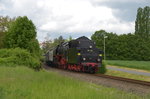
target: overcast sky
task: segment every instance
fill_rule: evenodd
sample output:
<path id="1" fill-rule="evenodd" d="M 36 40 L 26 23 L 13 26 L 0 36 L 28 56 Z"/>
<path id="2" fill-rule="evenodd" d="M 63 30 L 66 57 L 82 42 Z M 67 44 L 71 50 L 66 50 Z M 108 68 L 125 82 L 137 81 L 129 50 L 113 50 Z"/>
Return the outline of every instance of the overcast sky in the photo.
<path id="1" fill-rule="evenodd" d="M 43 41 L 46 36 L 53 38 L 57 37 L 61 35 L 66 38 L 70 36 L 74 38 L 80 37 L 81 36 L 85 36 L 90 37 L 94 32 L 98 30 L 103 29 L 109 32 L 114 32 L 118 34 L 129 33 L 134 32 L 134 24 L 136 16 L 137 10 L 139 7 L 150 6 L 150 0 L 0 0 L 0 15 L 5 16 L 7 15 L 11 17 L 22 16 L 26 16 L 33 21 L 37 28 L 37 37 L 39 41 Z"/>

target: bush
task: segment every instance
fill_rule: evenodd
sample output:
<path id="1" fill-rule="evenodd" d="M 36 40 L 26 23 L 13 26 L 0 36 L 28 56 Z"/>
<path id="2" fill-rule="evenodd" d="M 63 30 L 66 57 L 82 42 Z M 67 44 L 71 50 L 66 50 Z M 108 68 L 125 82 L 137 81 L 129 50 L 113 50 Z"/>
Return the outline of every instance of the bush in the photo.
<path id="1" fill-rule="evenodd" d="M 38 56 L 37 58 L 32 56 L 28 51 L 20 48 L 17 48 L 13 49 L 1 49 L 0 52 L 0 66 L 18 66 L 22 65 L 30 67 L 35 69 L 39 69 L 40 67 L 40 62 Z"/>
<path id="2" fill-rule="evenodd" d="M 103 60 L 102 64 L 101 68 L 100 66 L 99 69 L 98 73 L 105 74 L 107 70 L 105 62 Z"/>

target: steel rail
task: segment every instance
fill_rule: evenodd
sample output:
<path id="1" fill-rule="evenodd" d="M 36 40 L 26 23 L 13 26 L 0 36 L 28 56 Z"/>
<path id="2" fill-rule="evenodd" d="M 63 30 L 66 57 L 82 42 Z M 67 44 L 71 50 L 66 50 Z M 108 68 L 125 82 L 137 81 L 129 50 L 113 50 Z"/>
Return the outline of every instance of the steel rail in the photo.
<path id="1" fill-rule="evenodd" d="M 93 74 L 96 76 L 106 78 L 117 80 L 131 83 L 143 85 L 150 86 L 150 82 L 146 81 L 138 80 L 126 78 L 113 76 L 101 74 Z"/>

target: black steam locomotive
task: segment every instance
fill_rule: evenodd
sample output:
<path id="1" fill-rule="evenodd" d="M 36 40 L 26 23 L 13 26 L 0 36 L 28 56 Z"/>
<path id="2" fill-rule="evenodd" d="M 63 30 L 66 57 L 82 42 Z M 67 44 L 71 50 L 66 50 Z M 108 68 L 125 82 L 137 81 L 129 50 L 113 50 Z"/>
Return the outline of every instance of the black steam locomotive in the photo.
<path id="1" fill-rule="evenodd" d="M 98 71 L 98 67 L 100 67 L 102 63 L 102 51 L 99 50 L 96 46 L 93 41 L 89 40 L 87 37 L 83 36 L 73 40 L 72 40 L 68 42 L 64 42 L 59 45 L 55 48 L 53 49 L 48 51 L 46 55 L 46 63 L 50 66 L 56 67 L 64 69 L 68 69 L 69 70 L 85 72 L 94 73 L 97 71 Z"/>

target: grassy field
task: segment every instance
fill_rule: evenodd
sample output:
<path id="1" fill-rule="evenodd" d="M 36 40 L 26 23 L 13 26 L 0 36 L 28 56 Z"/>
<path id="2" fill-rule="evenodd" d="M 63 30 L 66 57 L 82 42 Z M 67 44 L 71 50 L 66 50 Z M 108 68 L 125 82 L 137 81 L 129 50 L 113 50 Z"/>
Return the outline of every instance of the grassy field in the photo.
<path id="1" fill-rule="evenodd" d="M 137 69 L 141 69 L 145 70 L 150 71 L 150 61 L 130 61 L 116 60 L 107 60 L 106 63 L 108 65 L 112 65 L 124 67 L 133 68 Z"/>
<path id="2" fill-rule="evenodd" d="M 108 88 L 101 86 L 99 86 L 94 84 L 90 84 L 85 82 L 81 82 L 70 78 L 66 78 L 62 76 L 55 73 L 43 70 L 39 72 L 37 72 L 33 70 L 26 67 L 4 67 L 0 66 L 0 99 L 150 99 L 150 96 L 144 96 L 142 97 L 135 94 L 123 92 L 113 88 Z"/>
<path id="3" fill-rule="evenodd" d="M 129 78 L 139 80 L 149 81 L 150 83 L 150 77 L 148 76 L 139 75 L 127 73 L 125 72 L 111 70 L 107 70 L 106 75 L 110 75 L 115 76 Z"/>

